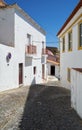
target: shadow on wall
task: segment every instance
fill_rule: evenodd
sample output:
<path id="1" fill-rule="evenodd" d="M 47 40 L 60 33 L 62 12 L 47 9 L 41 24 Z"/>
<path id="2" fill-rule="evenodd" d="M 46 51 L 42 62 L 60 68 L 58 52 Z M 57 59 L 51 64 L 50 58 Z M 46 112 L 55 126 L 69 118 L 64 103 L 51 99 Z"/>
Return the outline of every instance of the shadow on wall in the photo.
<path id="1" fill-rule="evenodd" d="M 31 84 L 33 84 L 31 86 L 35 84 L 36 84 L 36 77 L 34 75 L 34 77 Z"/>
<path id="2" fill-rule="evenodd" d="M 22 118 L 19 124 L 19 129 L 22 130 L 66 130 L 67 128 L 68 127 L 73 130 L 78 124 L 78 120 L 77 121 L 74 115 L 73 117 L 74 113 L 75 114 L 73 110 L 74 109 L 70 109 L 70 92 L 67 90 L 61 87 L 45 85 L 41 85 L 36 84 L 38 85 L 31 85 L 30 88 L 29 92 L 25 105 L 24 110 L 24 114 L 23 112 Z M 73 125 L 73 122 L 77 123 Z M 78 116 L 77 115 L 77 120 L 78 118 Z M 81 127 L 82 129 L 82 124 Z"/>

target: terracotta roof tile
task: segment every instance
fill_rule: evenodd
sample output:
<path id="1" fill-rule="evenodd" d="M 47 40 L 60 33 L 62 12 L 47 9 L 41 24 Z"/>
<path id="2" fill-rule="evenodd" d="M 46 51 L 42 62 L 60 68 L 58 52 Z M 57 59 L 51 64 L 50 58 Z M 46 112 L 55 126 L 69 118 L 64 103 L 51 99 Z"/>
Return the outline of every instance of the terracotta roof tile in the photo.
<path id="1" fill-rule="evenodd" d="M 57 53 L 58 53 L 58 48 L 56 47 L 49 47 L 47 46 L 46 48 L 51 51 L 54 55 Z"/>
<path id="2" fill-rule="evenodd" d="M 82 68 L 71 68 L 73 69 L 82 73 Z"/>
<path id="3" fill-rule="evenodd" d="M 48 49 L 46 49 L 46 53 L 47 55 L 51 55 L 54 56 L 54 54 Z"/>
<path id="4" fill-rule="evenodd" d="M 52 62 L 56 64 L 59 64 L 60 62 L 58 57 L 50 55 L 48 55 L 47 60 L 48 62 Z"/>
<path id="5" fill-rule="evenodd" d="M 46 61 L 55 65 L 61 65 L 59 64 L 61 63 L 50 60 L 48 60 Z"/>
<path id="6" fill-rule="evenodd" d="M 0 7 L 5 7 L 7 4 L 3 1 L 5 0 L 0 0 Z"/>

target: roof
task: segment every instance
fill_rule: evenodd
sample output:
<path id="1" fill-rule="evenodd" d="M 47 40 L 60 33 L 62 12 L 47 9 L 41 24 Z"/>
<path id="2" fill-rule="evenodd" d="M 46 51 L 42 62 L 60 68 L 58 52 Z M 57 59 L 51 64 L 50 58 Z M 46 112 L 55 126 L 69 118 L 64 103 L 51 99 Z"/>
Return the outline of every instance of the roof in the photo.
<path id="1" fill-rule="evenodd" d="M 80 1 L 71 14 L 66 21 L 57 34 L 57 37 L 59 35 L 69 22 L 74 16 L 77 12 L 82 6 L 82 0 L 80 0 Z"/>
<path id="2" fill-rule="evenodd" d="M 46 61 L 55 65 L 60 65 L 60 63 L 50 60 L 48 60 Z"/>
<path id="3" fill-rule="evenodd" d="M 0 7 L 3 7 L 7 5 L 4 1 L 5 0 L 0 0 Z"/>
<path id="4" fill-rule="evenodd" d="M 54 63 L 52 64 L 59 65 L 60 64 L 59 57 L 57 57 L 54 55 L 55 56 L 51 55 L 48 55 L 47 60 L 47 62 Z"/>
<path id="5" fill-rule="evenodd" d="M 82 68 L 71 68 L 77 71 L 82 73 Z"/>
<path id="6" fill-rule="evenodd" d="M 58 48 L 56 47 L 47 47 L 49 46 L 45 47 L 48 49 L 46 50 L 50 50 L 54 55 L 57 53 L 58 53 Z"/>
<path id="7" fill-rule="evenodd" d="M 56 47 L 48 47 L 47 45 L 46 50 L 46 54 L 48 55 L 47 60 L 48 63 L 53 63 L 51 64 L 59 65 L 60 63 L 60 56 L 58 50 L 58 48 Z"/>
<path id="8" fill-rule="evenodd" d="M 20 12 L 24 17 L 26 17 L 27 20 L 29 24 L 36 28 L 38 31 L 45 35 L 46 35 L 46 33 L 43 28 L 34 21 L 29 15 L 16 4 L 10 5 L 5 4 L 3 1 L 4 0 L 0 0 L 1 2 L 4 6 L 0 6 L 0 9 L 5 8 L 14 8 Z"/>
<path id="9" fill-rule="evenodd" d="M 50 52 L 50 50 L 46 48 L 46 53 L 47 55 L 51 55 L 54 56 L 54 54 L 53 54 L 51 50 Z"/>

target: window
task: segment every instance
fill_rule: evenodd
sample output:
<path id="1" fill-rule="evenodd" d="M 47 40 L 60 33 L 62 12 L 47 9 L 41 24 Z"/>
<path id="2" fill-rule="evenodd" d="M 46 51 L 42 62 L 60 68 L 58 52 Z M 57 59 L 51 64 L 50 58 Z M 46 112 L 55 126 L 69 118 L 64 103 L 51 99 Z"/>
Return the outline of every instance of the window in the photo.
<path id="1" fill-rule="evenodd" d="M 42 48 L 44 48 L 44 41 L 42 41 Z"/>
<path id="2" fill-rule="evenodd" d="M 43 40 L 42 43 L 42 54 L 45 54 L 45 45 Z"/>
<path id="3" fill-rule="evenodd" d="M 33 72 L 34 76 L 36 73 L 36 67 L 34 65 Z"/>
<path id="4" fill-rule="evenodd" d="M 27 40 L 28 44 L 31 44 L 31 35 L 29 34 L 27 34 Z"/>
<path id="5" fill-rule="evenodd" d="M 82 49 L 82 21 L 79 25 L 79 49 Z"/>
<path id="6" fill-rule="evenodd" d="M 65 52 L 65 37 L 63 37 L 62 41 L 63 39 L 62 44 L 62 52 Z"/>
<path id="7" fill-rule="evenodd" d="M 67 68 L 67 79 L 70 83 L 71 79 L 71 72 L 70 68 Z"/>
<path id="8" fill-rule="evenodd" d="M 72 51 L 72 32 L 71 30 L 68 34 L 68 51 Z"/>

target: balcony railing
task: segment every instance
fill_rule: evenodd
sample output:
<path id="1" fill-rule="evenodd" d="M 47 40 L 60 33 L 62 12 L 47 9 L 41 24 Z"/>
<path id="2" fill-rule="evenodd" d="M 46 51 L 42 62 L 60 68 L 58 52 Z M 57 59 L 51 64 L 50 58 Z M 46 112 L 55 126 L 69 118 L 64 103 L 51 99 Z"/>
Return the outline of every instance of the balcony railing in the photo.
<path id="1" fill-rule="evenodd" d="M 29 45 L 27 46 L 26 47 L 26 54 L 30 54 L 30 55 L 38 53 L 37 52 L 37 47 L 33 45 Z"/>

